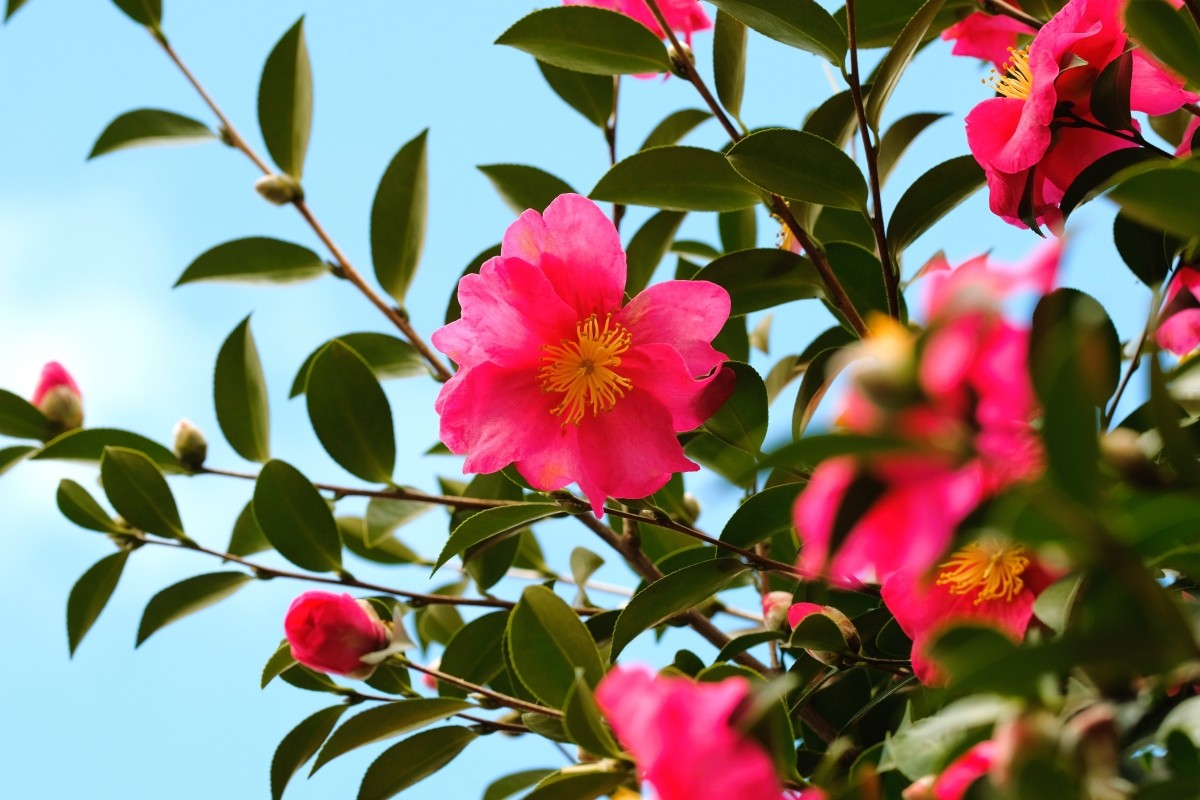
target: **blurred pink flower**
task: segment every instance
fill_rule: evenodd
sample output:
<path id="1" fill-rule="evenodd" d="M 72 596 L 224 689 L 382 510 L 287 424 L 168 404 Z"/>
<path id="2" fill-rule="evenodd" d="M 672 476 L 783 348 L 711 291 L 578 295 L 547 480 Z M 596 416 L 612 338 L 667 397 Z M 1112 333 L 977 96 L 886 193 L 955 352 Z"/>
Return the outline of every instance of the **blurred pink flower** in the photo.
<path id="1" fill-rule="evenodd" d="M 433 333 L 433 344 L 457 362 L 460 370 L 442 389 L 434 406 L 441 417 L 441 439 L 453 452 L 467 455 L 463 472 L 495 472 L 512 462 L 530 485 L 545 492 L 576 482 L 598 516 L 607 497 L 642 498 L 660 489 L 675 472 L 698 470 L 698 466 L 686 458 L 675 434 L 698 427 L 722 405 L 733 389 L 733 371 L 720 367 L 725 357 L 710 344 L 729 316 L 730 298 L 723 288 L 705 281 L 669 281 L 651 286 L 622 307 L 626 274 L 625 255 L 613 224 L 591 200 L 570 193 L 554 200 L 543 214 L 528 210 L 506 230 L 500 255 L 484 264 L 478 275 L 467 275 L 458 285 L 463 317 Z"/>
<path id="2" fill-rule="evenodd" d="M 1182 139 L 1176 151 L 1175 155 L 1179 157 L 1184 157 L 1194 152 L 1200 154 L 1200 147 L 1193 147 L 1193 143 L 1200 134 L 1200 116 L 1193 116 L 1185 129 Z"/>
<path id="3" fill-rule="evenodd" d="M 941 39 L 954 42 L 952 55 L 979 58 L 993 63 L 998 71 L 1004 69 L 1012 49 L 1016 49 L 1019 34 L 1035 35 L 1036 31 L 1031 26 L 1007 16 L 989 14 L 977 11 L 970 14 L 959 22 L 944 30 L 941 35 Z"/>
<path id="4" fill-rule="evenodd" d="M 367 601 L 354 599 L 351 595 L 309 590 L 296 598 L 288 609 L 284 624 L 286 635 L 293 657 L 301 664 L 314 670 L 362 679 L 370 676 L 375 667 L 362 661 L 363 656 L 386 649 L 391 641 L 388 629 Z"/>
<path id="5" fill-rule="evenodd" d="M 1187 355 L 1200 346 L 1200 270 L 1193 266 L 1185 266 L 1180 268 L 1171 281 L 1159 317 L 1156 339 L 1160 346 L 1178 355 Z"/>
<path id="6" fill-rule="evenodd" d="M 633 755 L 642 779 L 653 787 L 658 800 L 781 800 L 783 790 L 767 751 L 732 725 L 730 717 L 749 697 L 749 683 L 741 677 L 732 677 L 716 683 L 695 682 L 689 679 L 657 676 L 648 669 L 617 666 L 596 686 L 596 701 L 623 746 Z"/>
<path id="7" fill-rule="evenodd" d="M 60 363 L 51 361 L 44 366 L 38 383 L 31 398 L 31 403 L 39 408 L 47 418 L 62 430 L 71 430 L 81 427 L 83 423 L 83 413 L 81 393 L 73 378 Z"/>
<path id="8" fill-rule="evenodd" d="M 990 740 L 976 744 L 948 766 L 935 781 L 932 790 L 933 800 L 963 800 L 971 786 L 990 771 L 996 758 L 996 743 Z"/>
<path id="9" fill-rule="evenodd" d="M 658 5 L 671 29 L 682 34 L 690 45 L 692 33 L 712 28 L 712 23 L 697 0 L 658 0 Z M 665 38 L 665 33 L 652 14 L 644 0 L 563 0 L 565 5 L 585 5 L 603 8 L 621 13 L 643 24 L 660 38 Z"/>

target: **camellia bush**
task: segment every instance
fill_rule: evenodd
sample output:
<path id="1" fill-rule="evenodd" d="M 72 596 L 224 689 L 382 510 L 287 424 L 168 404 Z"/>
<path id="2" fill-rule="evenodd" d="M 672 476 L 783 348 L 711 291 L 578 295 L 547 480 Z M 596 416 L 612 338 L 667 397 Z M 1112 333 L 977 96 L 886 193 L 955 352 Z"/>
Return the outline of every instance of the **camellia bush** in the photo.
<path id="1" fill-rule="evenodd" d="M 514 19 L 496 43 L 528 53 L 552 91 L 606 135 L 612 164 L 585 197 L 537 166 L 495 165 L 483 169 L 518 216 L 463 273 L 438 330 L 419 331 L 403 307 L 423 250 L 428 196 L 426 133 L 404 144 L 384 172 L 371 208 L 369 276 L 308 207 L 302 179 L 314 103 L 303 19 L 283 35 L 266 59 L 257 96 L 262 154 L 184 63 L 165 31 L 161 0 L 113 0 L 182 73 L 212 114 L 204 121 L 153 108 L 121 114 L 97 138 L 92 157 L 140 145 L 218 139 L 263 173 L 255 187 L 267 202 L 294 208 L 324 250 L 262 236 L 223 243 L 198 256 L 177 280 L 289 284 L 331 274 L 359 291 L 378 329 L 335 337 L 297 366 L 292 397 L 302 397 L 317 441 L 355 481 L 333 484 L 272 455 L 265 376 L 248 318 L 221 344 L 213 375 L 216 418 L 225 441 L 253 470 L 209 465 L 204 433 L 182 421 L 170 448 L 135 431 L 85 427 L 81 390 L 63 365 L 50 363 L 31 398 L 0 390 L 0 472 L 34 459 L 93 462 L 104 495 L 66 478 L 55 500 L 69 522 L 108 536 L 115 549 L 81 576 L 65 601 L 69 650 L 77 649 L 140 549 L 175 548 L 214 568 L 157 592 L 141 617 L 137 642 L 259 580 L 291 581 L 297 591 L 261 675 L 331 699 L 284 736 L 269 767 L 271 796 L 281 798 L 293 777 L 364 746 L 380 750 L 360 781 L 359 799 L 390 798 L 440 770 L 464 769 L 473 740 L 492 735 L 519 749 L 535 737 L 558 743 L 572 762 L 563 769 L 497 774 L 484 799 L 925 800 L 1200 798 L 1200 427 L 1200 70 L 1200 1 L 1186 0 L 849 0 L 834 12 L 811 0 L 567 0 Z M 905 151 L 942 113 L 884 114 L 913 57 L 937 39 L 953 41 L 953 57 L 992 63 L 977 105 L 961 120 L 970 150 L 929 166 L 888 206 L 881 187 Z M 1102 195 L 1119 208 L 1105 257 L 1147 287 L 1154 301 L 1137 334 L 1123 343 L 1100 301 L 1058 284 L 1071 213 Z M 742 115 L 748 41 L 763 36 L 821 62 L 848 87 L 812 109 L 799 128 L 754 127 Z M 436 381 L 441 441 L 429 450 L 431 477 L 459 455 L 465 477 L 438 477 L 439 494 L 395 484 L 397 421 L 381 381 Z M 991 213 L 1028 233 L 1028 255 L 1003 264 L 982 240 L 972 259 L 905 260 L 916 239 L 980 190 Z M 618 88 L 634 79 L 683 82 L 704 107 L 667 114 L 636 153 L 617 153 Z M 227 480 L 246 500 L 227 545 L 192 536 L 170 488 L 187 476 Z M 746 315 L 787 305 L 778 314 L 828 315 L 828 328 L 762 373 L 749 365 L 751 346 L 765 351 L 770 317 L 750 331 Z M 403 525 L 434 506 L 450 512 L 437 558 L 419 556 L 402 540 Z M 696 485 L 737 492 L 741 502 L 722 520 L 701 519 Z M 691 631 L 651 664 L 625 654 L 672 627 Z M 686 215 L 713 215 L 719 242 L 677 239 Z M 678 144 L 695 126 L 711 120 L 728 140 L 714 149 Z M 579 547 L 538 541 L 544 525 L 577 530 Z M 791 419 L 788 441 L 767 441 L 770 412 Z M 620 226 L 631 205 L 655 209 L 634 232 Z M 621 587 L 593 578 L 605 560 L 620 565 Z M 760 246 L 759 219 L 779 224 L 775 246 Z M 668 252 L 678 256 L 673 280 L 652 280 Z M 693 34 L 711 29 L 712 52 L 691 49 Z M 796 381 L 795 405 L 773 402 Z M 364 563 L 388 582 L 355 577 Z M 1118 415 L 1122 397 L 1145 401 Z"/>

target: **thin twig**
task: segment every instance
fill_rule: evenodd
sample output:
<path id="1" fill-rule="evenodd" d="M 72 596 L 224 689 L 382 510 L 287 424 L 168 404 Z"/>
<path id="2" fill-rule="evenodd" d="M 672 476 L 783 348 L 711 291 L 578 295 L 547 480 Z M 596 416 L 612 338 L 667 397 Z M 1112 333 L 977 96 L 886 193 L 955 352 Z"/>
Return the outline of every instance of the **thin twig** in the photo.
<path id="1" fill-rule="evenodd" d="M 620 89 L 620 76 L 616 74 L 613 78 L 613 111 L 605 126 L 605 136 L 608 147 L 610 166 L 617 164 L 617 130 Z M 618 203 L 613 203 L 612 219 L 614 226 L 618 231 L 626 209 L 625 205 Z"/>
<path id="2" fill-rule="evenodd" d="M 998 15 L 1006 16 L 1019 21 L 1037 30 L 1043 26 L 1042 21 L 1026 13 L 1019 8 L 1001 0 L 979 0 L 979 5 L 984 11 Z"/>
<path id="3" fill-rule="evenodd" d="M 467 691 L 487 697 L 503 705 L 515 710 L 531 712 L 559 719 L 563 718 L 562 712 L 556 709 L 524 701 L 518 698 L 506 695 L 427 666 L 418 664 L 400 656 L 396 659 L 409 668 L 428 675 L 440 681 Z"/>
<path id="4" fill-rule="evenodd" d="M 495 730 L 513 733 L 531 733 L 530 729 L 523 725 L 499 720 L 493 720 L 458 711 L 453 716 L 464 719 Z M 400 697 L 390 697 L 371 694 L 355 691 L 345 696 L 353 702 L 360 702 L 364 701 L 388 703 L 403 702 L 407 700 L 419 698 L 419 695 Z"/>

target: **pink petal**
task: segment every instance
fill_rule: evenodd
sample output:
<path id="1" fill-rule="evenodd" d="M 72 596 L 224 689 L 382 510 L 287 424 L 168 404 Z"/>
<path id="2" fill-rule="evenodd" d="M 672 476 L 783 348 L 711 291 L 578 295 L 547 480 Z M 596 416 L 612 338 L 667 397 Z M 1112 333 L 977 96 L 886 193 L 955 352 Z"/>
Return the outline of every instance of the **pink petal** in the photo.
<path id="1" fill-rule="evenodd" d="M 1184 89 L 1185 82 L 1172 74 L 1164 67 L 1145 53 L 1140 48 L 1133 51 L 1133 67 L 1130 102 L 1131 110 L 1145 112 L 1152 116 L 1167 114 L 1181 108 L 1184 104 L 1196 102 L 1198 95 Z"/>
<path id="2" fill-rule="evenodd" d="M 1156 340 L 1160 346 L 1178 355 L 1185 355 L 1193 351 L 1200 343 L 1200 308 L 1193 308 L 1176 313 L 1160 323 L 1156 335 Z"/>
<path id="3" fill-rule="evenodd" d="M 692 376 L 698 377 L 706 374 L 725 360 L 725 356 L 712 348 L 710 343 L 728 319 L 731 305 L 728 291 L 708 281 L 677 281 L 655 284 L 637 295 L 622 311 L 618 319 L 626 327 L 636 344 L 661 343 L 669 344 L 682 354 Z"/>
<path id="4" fill-rule="evenodd" d="M 794 628 L 804 619 L 813 614 L 823 613 L 824 607 L 815 603 L 805 602 L 801 602 L 790 605 L 787 614 L 787 620 L 790 627 Z"/>
<path id="5" fill-rule="evenodd" d="M 1003 69 L 1010 56 L 1009 48 L 1015 48 L 1018 42 L 1018 34 L 1035 34 L 1034 28 L 1010 17 L 974 12 L 958 23 L 944 30 L 941 35 L 942 40 L 954 41 L 953 55 L 979 58 L 992 62 L 998 71 Z"/>
<path id="6" fill-rule="evenodd" d="M 966 129 L 968 144 L 972 154 L 984 168 L 1010 173 L 1018 173 L 1035 165 L 1043 157 L 1051 142 L 1051 135 L 1048 125 L 1051 117 L 1043 119 L 1027 111 L 1028 101 L 1007 97 L 995 97 L 980 102 L 966 115 Z"/>
<path id="7" fill-rule="evenodd" d="M 975 745 L 946 768 L 933 786 L 933 795 L 936 800 L 963 800 L 973 784 L 989 772 L 996 758 L 998 748 L 996 742 L 988 740 Z"/>
<path id="8" fill-rule="evenodd" d="M 672 429 L 677 432 L 688 431 L 698 427 L 717 411 L 733 391 L 735 376 L 731 369 L 721 369 L 702 379 L 695 379 L 679 352 L 669 344 L 640 344 L 631 348 L 623 358 L 620 373 L 632 381 L 634 388 L 647 392 L 671 414 Z"/>

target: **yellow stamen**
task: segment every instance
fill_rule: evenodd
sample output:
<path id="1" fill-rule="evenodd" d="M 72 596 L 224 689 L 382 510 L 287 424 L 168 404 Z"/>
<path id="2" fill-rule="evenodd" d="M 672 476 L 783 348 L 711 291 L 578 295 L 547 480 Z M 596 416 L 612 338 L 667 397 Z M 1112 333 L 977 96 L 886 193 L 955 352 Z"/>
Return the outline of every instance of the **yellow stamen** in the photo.
<path id="1" fill-rule="evenodd" d="M 1031 562 L 1023 545 L 1007 545 L 996 539 L 986 538 L 970 544 L 958 551 L 946 562 L 938 566 L 940 570 L 936 579 L 936 585 L 949 585 L 951 594 L 962 595 L 978 590 L 973 604 L 978 605 L 985 601 L 999 599 L 1011 601 L 1025 588 L 1021 575 Z"/>
<path id="2" fill-rule="evenodd" d="M 609 411 L 632 386 L 632 381 L 614 371 L 622 362 L 620 355 L 629 349 L 631 336 L 621 324 L 612 322 L 611 315 L 606 315 L 602 325 L 595 313 L 577 324 L 577 341 L 564 339 L 557 345 L 547 345 L 542 348 L 547 353 L 540 358 L 544 365 L 539 369 L 538 376 L 544 391 L 563 393 L 562 401 L 550 412 L 563 418 L 563 425 L 580 423 L 588 406 L 595 416 L 600 410 Z"/>
<path id="3" fill-rule="evenodd" d="M 1008 48 L 1011 55 L 1010 61 L 1003 63 L 1004 74 L 1000 75 L 994 68 L 989 76 L 982 82 L 991 86 L 998 93 L 1005 96 L 1020 99 L 1027 99 L 1032 88 L 1033 78 L 1029 63 L 1029 51 L 1027 47 L 1019 49 Z"/>

